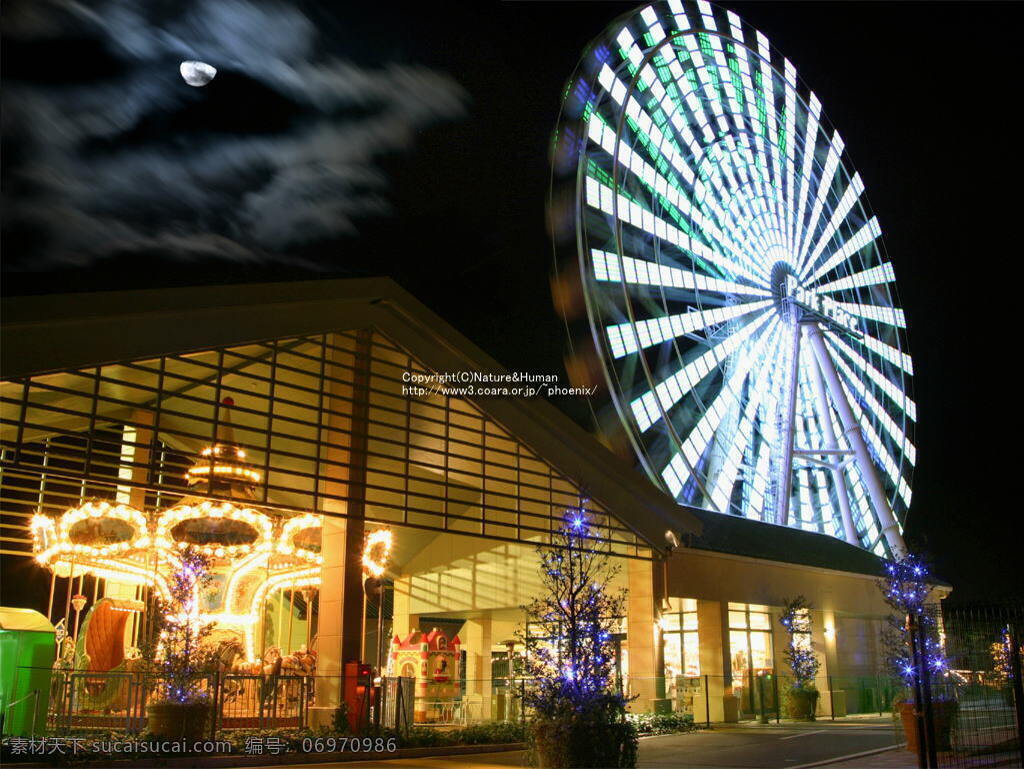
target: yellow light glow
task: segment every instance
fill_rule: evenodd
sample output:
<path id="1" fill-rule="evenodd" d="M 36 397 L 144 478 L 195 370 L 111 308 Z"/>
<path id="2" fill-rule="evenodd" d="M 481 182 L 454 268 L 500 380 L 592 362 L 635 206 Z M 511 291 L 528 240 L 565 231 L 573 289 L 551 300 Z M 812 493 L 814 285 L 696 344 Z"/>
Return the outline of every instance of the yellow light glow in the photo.
<path id="1" fill-rule="evenodd" d="M 371 575 L 380 578 L 384 573 L 391 553 L 393 538 L 391 530 L 386 528 L 375 530 L 367 535 L 362 558 L 362 563 L 365 570 Z"/>
<path id="2" fill-rule="evenodd" d="M 323 558 L 321 554 L 300 546 L 294 542 L 294 538 L 299 532 L 309 528 L 322 528 L 322 515 L 308 513 L 288 519 L 282 528 L 277 548 L 278 552 L 284 555 L 290 555 L 317 564 L 323 564 Z"/>
<path id="3" fill-rule="evenodd" d="M 283 590 L 301 587 L 319 587 L 321 583 L 320 569 L 316 567 L 307 567 L 274 575 L 261 584 L 254 593 L 250 606 L 250 616 L 259 617 L 264 601 L 270 593 L 278 589 Z M 255 629 L 256 623 L 245 628 L 245 637 L 246 653 L 250 661 L 256 660 L 255 647 Z"/>
<path id="4" fill-rule="evenodd" d="M 233 477 L 245 479 L 255 484 L 259 484 L 262 479 L 262 474 L 255 470 L 249 468 L 232 465 L 224 465 L 219 464 L 211 466 L 205 465 L 201 465 L 189 468 L 184 477 L 191 483 L 201 477 L 210 475 L 211 473 L 215 476 Z"/>
<path id="5" fill-rule="evenodd" d="M 194 545 L 201 553 L 216 557 L 247 555 L 253 551 L 273 549 L 273 521 L 269 516 L 251 508 L 240 508 L 228 502 L 205 501 L 197 505 L 181 504 L 172 508 L 161 515 L 156 524 L 155 536 L 158 546 L 165 542 L 170 545 L 173 527 L 187 520 L 210 518 L 224 518 L 244 523 L 256 530 L 258 538 L 252 543 L 225 546 L 219 545 Z M 180 541 L 176 543 L 179 549 L 186 547 L 188 543 Z"/>

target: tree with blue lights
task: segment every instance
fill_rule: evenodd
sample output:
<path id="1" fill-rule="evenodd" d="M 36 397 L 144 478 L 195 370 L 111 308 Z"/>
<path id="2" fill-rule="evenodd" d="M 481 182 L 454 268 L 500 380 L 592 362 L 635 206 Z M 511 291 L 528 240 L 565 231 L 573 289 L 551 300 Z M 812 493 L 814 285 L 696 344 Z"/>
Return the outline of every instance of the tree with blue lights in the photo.
<path id="1" fill-rule="evenodd" d="M 158 606 L 162 614 L 157 667 L 160 693 L 165 702 L 184 705 L 206 700 L 201 673 L 208 672 L 213 656 L 205 643 L 213 629 L 213 623 L 201 621 L 200 614 L 203 597 L 212 579 L 209 569 L 209 559 L 192 546 L 178 552 L 180 564 L 167 581 L 170 600 Z"/>
<path id="2" fill-rule="evenodd" d="M 527 633 L 520 634 L 526 648 L 525 669 L 529 684 L 525 694 L 525 705 L 531 709 L 530 740 L 532 762 L 548 767 L 576 767 L 591 766 L 630 767 L 636 765 L 636 730 L 625 718 L 627 698 L 614 689 L 614 633 L 625 609 L 626 591 L 610 587 L 620 568 L 598 549 L 601 544 L 583 499 L 578 507 L 567 510 L 561 527 L 553 534 L 551 543 L 537 547 L 543 593 L 526 606 Z"/>
<path id="3" fill-rule="evenodd" d="M 779 620 L 788 634 L 789 638 L 784 654 L 792 672 L 793 683 L 786 691 L 792 717 L 814 720 L 816 707 L 819 695 L 815 682 L 821 663 L 813 650 L 811 642 L 811 606 L 802 594 L 792 600 L 784 601 L 784 608 Z"/>
<path id="4" fill-rule="evenodd" d="M 885 601 L 895 612 L 888 617 L 882 636 L 885 662 L 888 668 L 901 679 L 909 689 L 916 684 L 916 675 L 911 643 L 909 621 L 912 617 L 920 629 L 918 636 L 923 642 L 922 652 L 925 666 L 930 675 L 945 674 L 946 664 L 940 642 L 936 615 L 928 610 L 927 602 L 931 589 L 930 570 L 921 556 L 910 553 L 901 558 L 884 561 L 885 576 L 878 582 Z"/>

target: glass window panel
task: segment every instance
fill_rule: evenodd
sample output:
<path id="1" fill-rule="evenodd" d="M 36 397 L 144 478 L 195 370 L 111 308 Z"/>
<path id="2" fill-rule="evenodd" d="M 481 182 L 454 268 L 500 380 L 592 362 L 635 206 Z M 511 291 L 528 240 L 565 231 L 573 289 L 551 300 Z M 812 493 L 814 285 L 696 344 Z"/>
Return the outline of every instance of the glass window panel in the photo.
<path id="1" fill-rule="evenodd" d="M 750 657 L 754 670 L 769 670 L 773 668 L 771 649 L 771 640 L 770 633 L 766 632 L 750 632 Z"/>
<path id="2" fill-rule="evenodd" d="M 749 669 L 750 655 L 748 644 L 747 633 L 744 631 L 730 631 L 729 635 L 730 645 L 731 673 L 734 679 L 738 683 L 743 681 Z"/>
<path id="3" fill-rule="evenodd" d="M 751 612 L 749 615 L 750 621 L 750 627 L 753 629 L 758 629 L 767 630 L 771 629 L 770 616 L 767 614 L 755 613 Z"/>
<path id="4" fill-rule="evenodd" d="M 747 628 L 746 616 L 745 612 L 730 611 L 728 616 L 730 628 Z"/>
<path id="5" fill-rule="evenodd" d="M 688 630 L 698 630 L 698 615 L 694 612 L 690 612 L 683 615 L 683 629 Z"/>
<path id="6" fill-rule="evenodd" d="M 694 632 L 687 632 L 683 634 L 683 645 L 684 675 L 688 677 L 695 677 L 700 675 L 700 654 L 698 633 Z"/>
<path id="7" fill-rule="evenodd" d="M 674 690 L 676 683 L 676 676 L 683 675 L 683 649 L 679 633 L 668 633 L 665 639 L 665 674 L 670 690 Z"/>

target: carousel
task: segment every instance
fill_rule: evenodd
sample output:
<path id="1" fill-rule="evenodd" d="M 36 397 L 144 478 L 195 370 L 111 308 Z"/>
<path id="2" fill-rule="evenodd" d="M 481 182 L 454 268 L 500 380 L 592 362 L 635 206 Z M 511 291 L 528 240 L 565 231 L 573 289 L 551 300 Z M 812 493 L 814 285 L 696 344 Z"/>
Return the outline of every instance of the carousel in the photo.
<path id="1" fill-rule="evenodd" d="M 172 507 L 148 514 L 122 502 L 89 501 L 54 518 L 36 514 L 31 523 L 35 560 L 52 572 L 51 593 L 58 577 L 69 580 L 64 622 L 58 630 L 60 649 L 56 668 L 92 674 L 82 692 L 92 709 L 111 711 L 126 694 L 114 676 L 97 675 L 131 673 L 141 655 L 157 606 L 169 600 L 168 578 L 181 567 L 179 552 L 190 546 L 209 557 L 212 588 L 204 598 L 199 622 L 214 624 L 209 643 L 215 648 L 219 672 L 240 675 L 290 674 L 312 676 L 316 666 L 315 606 L 321 577 L 321 515 L 311 514 L 285 515 L 254 504 L 263 475 L 246 461 L 245 450 L 235 442 L 229 420 L 225 419 L 213 445 L 203 449 L 185 474 L 189 493 Z M 78 617 L 89 600 L 82 594 L 84 578 L 92 577 L 94 595 L 87 613 Z"/>

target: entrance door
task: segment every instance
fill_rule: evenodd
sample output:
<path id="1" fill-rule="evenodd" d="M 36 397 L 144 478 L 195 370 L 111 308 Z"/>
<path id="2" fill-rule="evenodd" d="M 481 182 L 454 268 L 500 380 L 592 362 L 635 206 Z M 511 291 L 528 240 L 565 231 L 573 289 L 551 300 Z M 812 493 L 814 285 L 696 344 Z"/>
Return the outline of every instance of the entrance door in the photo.
<path id="1" fill-rule="evenodd" d="M 740 718 L 754 718 L 763 713 L 774 713 L 777 708 L 776 703 L 771 625 L 771 619 L 766 607 L 742 604 L 730 603 L 728 612 L 731 670 L 733 691 L 738 700 Z"/>

